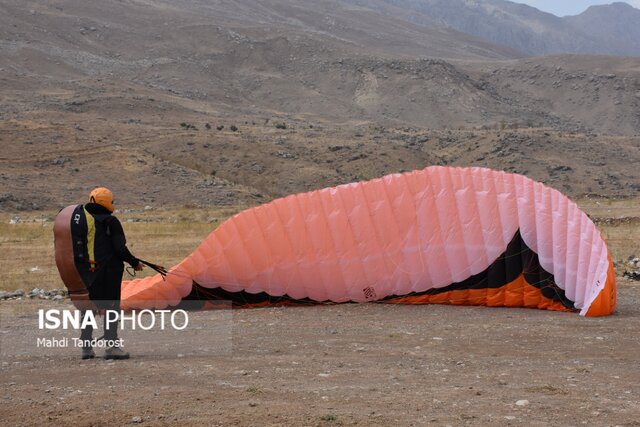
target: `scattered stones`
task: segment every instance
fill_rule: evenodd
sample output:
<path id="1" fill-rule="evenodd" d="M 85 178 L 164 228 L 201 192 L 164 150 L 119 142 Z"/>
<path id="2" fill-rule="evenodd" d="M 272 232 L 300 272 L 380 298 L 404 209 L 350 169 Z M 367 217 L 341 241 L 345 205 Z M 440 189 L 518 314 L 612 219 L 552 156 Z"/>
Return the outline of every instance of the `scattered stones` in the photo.
<path id="1" fill-rule="evenodd" d="M 640 281 L 640 271 L 626 271 L 623 273 L 623 277 L 631 280 Z"/>
<path id="2" fill-rule="evenodd" d="M 37 299 L 53 300 L 57 301 L 65 299 L 68 295 L 67 290 L 65 289 L 58 289 L 46 290 L 39 288 L 33 288 L 27 295 L 30 299 L 39 298 Z"/>
<path id="3" fill-rule="evenodd" d="M 350 162 L 355 161 L 360 159 L 364 159 L 368 157 L 367 154 L 361 153 L 359 154 L 351 157 L 346 161 Z"/>
<path id="4" fill-rule="evenodd" d="M 348 148 L 346 146 L 338 145 L 330 145 L 328 148 L 329 151 L 334 152 Z"/>
<path id="5" fill-rule="evenodd" d="M 265 167 L 262 165 L 258 163 L 253 163 L 251 167 L 251 170 L 256 173 L 261 174 L 265 171 Z"/>
<path id="6" fill-rule="evenodd" d="M 13 299 L 20 298 L 24 295 L 24 291 L 21 289 L 17 289 L 19 290 L 11 291 L 0 291 L 0 300 Z"/>
<path id="7" fill-rule="evenodd" d="M 522 399 L 524 400 L 519 400 L 515 402 L 516 406 L 518 406 L 523 407 L 529 405 L 530 402 L 528 400 Z"/>
<path id="8" fill-rule="evenodd" d="M 569 166 L 565 165 L 561 165 L 553 168 L 550 168 L 550 173 L 552 174 L 560 172 L 569 172 L 573 170 L 573 168 Z"/>
<path id="9" fill-rule="evenodd" d="M 634 255 L 628 257 L 626 264 L 627 268 L 623 273 L 623 277 L 630 280 L 640 281 L 640 259 Z"/>
<path id="10" fill-rule="evenodd" d="M 274 153 L 275 156 L 287 159 L 295 159 L 296 157 L 295 155 L 289 152 L 285 151 L 278 150 L 276 153 Z"/>
<path id="11" fill-rule="evenodd" d="M 68 157 L 59 157 L 61 158 L 54 159 L 51 164 L 57 166 L 63 166 L 67 163 L 71 162 L 71 159 Z"/>
<path id="12" fill-rule="evenodd" d="M 11 211 L 24 211 L 37 210 L 42 208 L 46 200 L 40 200 L 36 203 L 33 198 L 21 197 L 17 197 L 12 194 L 0 194 L 0 210 Z"/>

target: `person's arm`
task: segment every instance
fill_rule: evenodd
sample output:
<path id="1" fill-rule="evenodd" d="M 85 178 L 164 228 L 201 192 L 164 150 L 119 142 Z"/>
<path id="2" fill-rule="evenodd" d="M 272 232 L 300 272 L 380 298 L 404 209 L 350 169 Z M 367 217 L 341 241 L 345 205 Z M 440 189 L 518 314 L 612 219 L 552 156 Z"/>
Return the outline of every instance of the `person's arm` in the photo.
<path id="1" fill-rule="evenodd" d="M 126 245 L 126 240 L 123 228 L 119 220 L 115 217 L 111 217 L 108 226 L 113 247 L 118 257 L 124 262 L 128 263 L 137 270 L 142 268 L 142 264 L 129 250 Z"/>

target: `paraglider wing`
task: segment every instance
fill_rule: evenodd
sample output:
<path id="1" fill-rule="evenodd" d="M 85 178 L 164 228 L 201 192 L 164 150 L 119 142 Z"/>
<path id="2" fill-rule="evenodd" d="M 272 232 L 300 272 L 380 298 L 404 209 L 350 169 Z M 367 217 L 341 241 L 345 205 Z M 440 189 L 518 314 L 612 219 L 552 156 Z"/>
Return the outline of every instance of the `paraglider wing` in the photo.
<path id="1" fill-rule="evenodd" d="M 615 275 L 606 245 L 592 221 L 574 203 L 557 191 L 523 176 L 481 168 L 430 167 L 421 170 L 289 196 L 236 214 L 214 230 L 190 256 L 170 270 L 165 281 L 159 275 L 123 283 L 123 304 L 130 307 L 143 307 L 177 305 L 183 298 L 208 300 L 227 299 L 244 306 L 297 303 L 382 301 L 396 303 L 438 303 L 528 307 L 555 310 L 578 311 L 583 315 L 607 315 L 615 310 Z"/>

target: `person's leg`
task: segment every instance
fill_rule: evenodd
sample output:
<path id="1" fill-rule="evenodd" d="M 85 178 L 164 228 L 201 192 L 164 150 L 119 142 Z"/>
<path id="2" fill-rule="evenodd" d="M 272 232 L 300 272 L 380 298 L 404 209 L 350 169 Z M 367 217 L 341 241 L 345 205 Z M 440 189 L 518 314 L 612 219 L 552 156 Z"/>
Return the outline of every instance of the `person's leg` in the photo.
<path id="1" fill-rule="evenodd" d="M 82 359 L 90 359 L 95 357 L 95 353 L 92 348 L 91 342 L 92 338 L 93 327 L 90 322 L 86 322 L 85 327 L 81 329 L 81 334 L 80 336 L 82 352 Z M 88 312 L 88 311 L 82 311 L 80 316 L 84 319 Z"/>
<path id="2" fill-rule="evenodd" d="M 121 284 L 124 270 L 123 264 L 119 262 L 108 265 L 105 278 L 106 278 L 106 284 L 109 297 L 109 302 L 110 310 L 120 311 Z M 105 359 L 129 359 L 129 353 L 124 352 L 118 345 L 107 347 L 105 354 Z M 112 321 L 107 325 L 105 322 L 105 340 L 109 341 L 111 340 L 115 341 L 118 340 L 118 321 Z"/>
<path id="3" fill-rule="evenodd" d="M 118 339 L 118 320 L 112 316 L 108 319 L 108 317 L 105 312 L 104 321 L 104 339 L 107 341 L 114 341 Z M 109 304 L 108 310 L 117 310 L 113 304 Z"/>
<path id="4" fill-rule="evenodd" d="M 104 277 L 104 293 L 106 308 L 113 311 L 120 311 L 121 285 L 124 270 L 121 262 L 110 262 L 105 266 Z M 117 340 L 118 336 L 118 320 L 111 316 L 112 321 L 107 324 L 105 316 L 105 340 Z"/>

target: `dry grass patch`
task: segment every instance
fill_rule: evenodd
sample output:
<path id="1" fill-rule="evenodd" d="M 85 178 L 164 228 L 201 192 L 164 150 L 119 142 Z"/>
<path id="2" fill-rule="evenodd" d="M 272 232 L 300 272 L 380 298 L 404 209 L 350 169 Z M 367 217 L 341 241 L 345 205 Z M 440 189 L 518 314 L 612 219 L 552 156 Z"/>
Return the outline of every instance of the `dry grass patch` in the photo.
<path id="1" fill-rule="evenodd" d="M 175 265 L 188 255 L 222 222 L 248 206 L 234 206 L 219 208 L 176 207 L 158 210 L 131 210 L 117 214 L 123 224 L 131 251 L 140 258 L 168 267 Z M 0 290 L 22 289 L 27 291 L 35 287 L 50 289 L 63 287 L 55 265 L 52 228 L 55 212 L 36 212 L 38 213 L 0 214 L 0 252 L 2 256 L 1 264 L 3 272 Z M 594 219 L 608 244 L 614 260 L 624 260 L 631 255 L 640 256 L 640 199 L 598 199 L 590 198 L 577 201 L 579 205 Z M 156 274 L 149 269 L 145 269 L 138 277 Z M 17 223 L 10 224 L 15 217 L 21 217 Z"/>
<path id="2" fill-rule="evenodd" d="M 2 214 L 0 224 L 0 248 L 2 272 L 2 279 L 0 283 L 0 290 L 11 290 L 18 289 L 29 290 L 35 287 L 50 289 L 48 288 L 63 287 L 56 269 L 53 248 L 52 216 L 45 214 L 31 217 L 28 221 L 15 224 L 9 224 L 14 215 Z"/>
<path id="3" fill-rule="evenodd" d="M 231 207 L 204 209 L 196 208 L 176 208 L 163 210 L 141 211 L 132 211 L 117 213 L 118 218 L 122 221 L 130 250 L 138 257 L 157 264 L 169 267 L 179 262 L 188 255 L 222 222 L 245 207 Z M 53 224 L 54 212 L 38 213 L 0 214 L 0 251 L 2 258 L 3 279 L 0 283 L 0 290 L 10 290 L 21 289 L 28 291 L 35 287 L 49 289 L 64 287 L 56 268 L 54 257 L 53 234 Z M 138 277 L 142 277 L 156 273 L 146 268 Z M 13 224 L 9 223 L 19 217 L 19 222 Z"/>
<path id="4" fill-rule="evenodd" d="M 610 250 L 614 261 L 625 260 L 631 256 L 640 256 L 640 198 L 607 199 L 591 197 L 578 200 L 578 204 L 593 220 L 602 234 Z"/>

